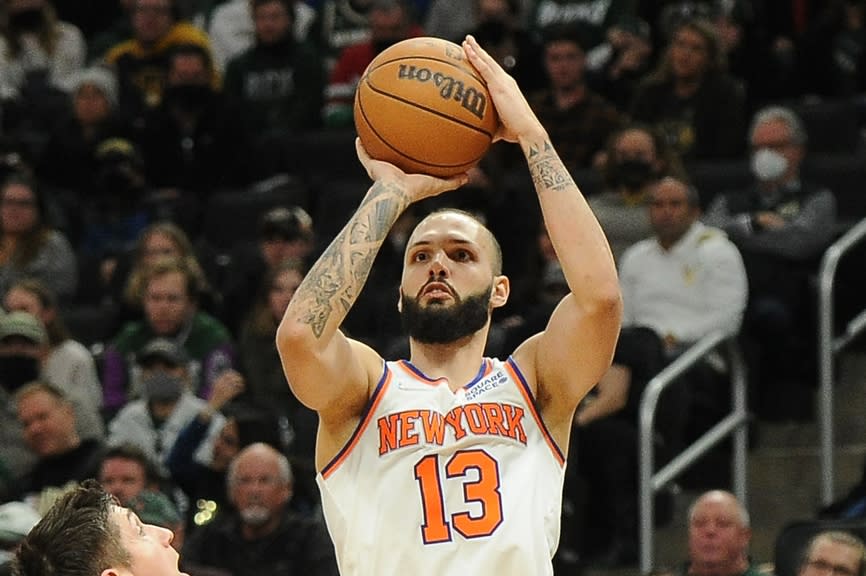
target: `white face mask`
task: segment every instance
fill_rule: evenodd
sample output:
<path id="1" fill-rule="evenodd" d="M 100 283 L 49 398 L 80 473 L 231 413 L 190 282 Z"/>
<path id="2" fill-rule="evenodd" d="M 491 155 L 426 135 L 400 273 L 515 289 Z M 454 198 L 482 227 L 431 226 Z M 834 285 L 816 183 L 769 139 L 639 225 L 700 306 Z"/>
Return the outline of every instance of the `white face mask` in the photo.
<path id="1" fill-rule="evenodd" d="M 788 162 L 787 158 L 772 149 L 766 148 L 761 148 L 754 153 L 752 157 L 752 171 L 758 179 L 765 182 L 777 180 L 788 170 Z"/>

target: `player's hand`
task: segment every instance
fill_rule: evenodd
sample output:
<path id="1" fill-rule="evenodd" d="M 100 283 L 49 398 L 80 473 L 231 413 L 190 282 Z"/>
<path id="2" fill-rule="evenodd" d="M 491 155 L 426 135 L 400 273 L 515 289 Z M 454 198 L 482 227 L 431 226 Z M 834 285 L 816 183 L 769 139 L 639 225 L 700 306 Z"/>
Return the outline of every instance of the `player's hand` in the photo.
<path id="1" fill-rule="evenodd" d="M 463 43 L 463 48 L 470 62 L 484 79 L 500 120 L 500 126 L 493 140 L 505 140 L 511 142 L 516 142 L 522 137 L 529 137 L 535 134 L 544 132 L 542 125 L 529 105 L 514 78 L 505 71 L 478 43 L 472 35 L 467 35 Z"/>
<path id="2" fill-rule="evenodd" d="M 355 138 L 357 156 L 371 179 L 377 182 L 394 182 L 401 186 L 410 197 L 413 202 L 438 195 L 444 192 L 456 189 L 466 184 L 469 178 L 468 174 L 464 173 L 448 178 L 441 178 L 423 174 L 407 174 L 393 164 L 370 157 L 359 138 Z"/>

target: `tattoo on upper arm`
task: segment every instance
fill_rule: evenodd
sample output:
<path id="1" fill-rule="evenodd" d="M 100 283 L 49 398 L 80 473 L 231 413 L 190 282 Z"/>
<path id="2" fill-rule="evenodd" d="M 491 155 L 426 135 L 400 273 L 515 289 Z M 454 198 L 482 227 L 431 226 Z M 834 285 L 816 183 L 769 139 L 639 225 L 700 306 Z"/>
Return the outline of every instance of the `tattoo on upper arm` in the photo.
<path id="1" fill-rule="evenodd" d="M 299 321 L 308 324 L 317 338 L 321 337 L 335 310 L 344 317 L 354 303 L 369 274 L 376 256 L 393 223 L 409 201 L 404 190 L 393 184 L 381 184 L 377 182 L 373 186 L 351 220 L 332 242 L 306 276 L 295 297 L 304 312 Z"/>
<path id="2" fill-rule="evenodd" d="M 571 176 L 554 150 L 549 141 L 545 141 L 540 149 L 534 145 L 530 145 L 528 156 L 529 168 L 532 179 L 537 188 L 561 191 L 575 186 Z"/>

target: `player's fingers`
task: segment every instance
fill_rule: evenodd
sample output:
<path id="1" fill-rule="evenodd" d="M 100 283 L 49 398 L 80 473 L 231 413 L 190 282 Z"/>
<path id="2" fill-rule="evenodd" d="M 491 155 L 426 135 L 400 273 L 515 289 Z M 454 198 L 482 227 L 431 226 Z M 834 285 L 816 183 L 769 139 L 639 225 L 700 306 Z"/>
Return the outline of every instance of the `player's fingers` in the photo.
<path id="1" fill-rule="evenodd" d="M 487 72 L 493 69 L 491 65 L 493 61 L 492 57 L 480 46 L 474 37 L 471 35 L 467 35 L 463 43 L 463 47 L 472 64 L 482 73 L 482 77 Z"/>

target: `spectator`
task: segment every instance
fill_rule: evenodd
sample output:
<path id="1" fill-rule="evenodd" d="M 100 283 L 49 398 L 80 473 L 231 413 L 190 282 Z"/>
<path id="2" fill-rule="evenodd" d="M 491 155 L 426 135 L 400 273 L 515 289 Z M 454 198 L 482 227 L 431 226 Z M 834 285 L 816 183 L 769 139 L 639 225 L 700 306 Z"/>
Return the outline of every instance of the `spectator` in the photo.
<path id="1" fill-rule="evenodd" d="M 78 72 L 74 75 L 70 88 L 72 108 L 72 115 L 58 130 L 50 135 L 36 167 L 36 172 L 41 182 L 59 188 L 75 192 L 74 197 L 79 200 L 86 197 L 98 165 L 96 153 L 98 147 L 105 139 L 126 136 L 126 131 L 117 120 L 117 83 L 112 71 L 103 67 L 92 67 Z"/>
<path id="2" fill-rule="evenodd" d="M 413 20 L 408 0 L 371 0 L 365 13 L 366 22 L 369 29 L 369 39 L 348 43 L 339 53 L 339 57 L 331 72 L 325 91 L 325 105 L 323 110 L 324 126 L 331 128 L 344 128 L 352 126 L 353 116 L 353 100 L 356 87 L 367 66 L 377 55 L 390 46 L 404 39 L 423 35 L 423 31 Z"/>
<path id="3" fill-rule="evenodd" d="M 167 471 L 165 462 L 181 430 L 205 408 L 206 401 L 193 395 L 191 391 L 191 377 L 186 354 L 178 344 L 163 338 L 152 339 L 137 355 L 137 366 L 140 376 L 141 398 L 128 402 L 109 422 L 108 444 L 112 446 L 131 444 L 140 447 L 149 458 L 157 464 L 162 471 Z M 224 420 L 221 415 L 214 415 L 207 432 L 208 440 L 195 457 L 206 460 L 206 451 L 211 449 L 214 439 L 222 427 Z"/>
<path id="4" fill-rule="evenodd" d="M 825 574 L 829 572 L 842 576 L 858 576 L 862 575 L 866 566 L 866 547 L 861 539 L 849 532 L 837 531 L 823 531 L 812 537 L 807 546 L 797 576 L 816 576 Z"/>
<path id="5" fill-rule="evenodd" d="M 144 320 L 127 322 L 106 349 L 103 361 L 103 383 L 105 407 L 111 413 L 121 407 L 128 398 L 135 397 L 139 391 L 130 377 L 135 358 L 153 338 L 167 338 L 182 348 L 189 359 L 188 385 L 190 393 L 208 399 L 214 379 L 224 370 L 232 367 L 234 360 L 234 346 L 228 329 L 212 316 L 198 309 L 198 295 L 201 289 L 196 273 L 181 259 L 165 258 L 148 267 L 143 276 L 142 287 Z"/>
<path id="6" fill-rule="evenodd" d="M 709 224 L 722 228 L 738 246 L 745 260 L 750 286 L 750 304 L 746 316 L 747 358 L 753 371 L 756 413 L 764 419 L 811 418 L 815 369 L 812 308 L 814 303 L 809 278 L 817 271 L 818 258 L 833 239 L 836 222 L 836 203 L 832 192 L 820 184 L 801 179 L 801 165 L 806 155 L 807 135 L 799 117 L 788 108 L 773 106 L 755 112 L 749 131 L 753 184 L 746 189 L 731 191 L 717 196 L 708 209 L 705 220 Z M 777 401 L 783 395 L 787 402 Z"/>
<path id="7" fill-rule="evenodd" d="M 32 342 L 34 352 L 38 353 L 39 365 L 39 378 L 61 389 L 75 407 L 78 433 L 83 438 L 103 438 L 104 428 L 101 415 L 102 401 L 102 389 L 93 356 L 87 348 L 71 337 L 63 321 L 55 295 L 46 285 L 36 280 L 22 280 L 12 286 L 3 298 L 3 307 L 10 313 L 19 312 L 30 316 L 18 315 L 18 325 L 10 324 L 6 331 L 14 330 L 21 336 L 35 338 Z M 2 319 L 0 325 L 7 321 Z"/>
<path id="8" fill-rule="evenodd" d="M 71 24 L 57 20 L 56 11 L 49 0 L 8 0 L 5 4 L 6 21 L 0 34 L 0 99 L 19 98 L 28 94 L 28 89 L 44 90 L 49 88 L 66 92 L 71 91 L 75 75 L 84 66 L 86 54 L 85 40 L 80 30 Z"/>
<path id="9" fill-rule="evenodd" d="M 262 214 L 257 224 L 258 237 L 256 241 L 237 245 L 232 252 L 229 267 L 225 275 L 226 283 L 221 291 L 225 296 L 225 322 L 234 334 L 239 334 L 241 325 L 246 319 L 257 294 L 264 285 L 265 275 L 289 259 L 303 264 L 314 248 L 315 237 L 312 220 L 306 211 L 296 206 L 277 206 Z"/>
<path id="10" fill-rule="evenodd" d="M 171 544 L 179 551 L 182 546 L 184 534 L 183 520 L 174 503 L 163 490 L 167 483 L 156 464 L 152 462 L 145 452 L 133 445 L 119 445 L 106 450 L 101 459 L 97 479 L 107 492 L 116 497 L 120 504 L 136 512 L 143 522 L 172 530 L 175 536 Z"/>
<path id="11" fill-rule="evenodd" d="M 76 430 L 75 413 L 71 403 L 59 389 L 45 382 L 35 381 L 27 384 L 14 394 L 18 421 L 22 427 L 24 441 L 35 456 L 37 461 L 18 488 L 21 497 L 34 497 L 38 503 L 40 492 L 54 488 L 61 488 L 70 483 L 77 483 L 96 475 L 103 444 L 100 439 L 81 439 Z"/>
<path id="12" fill-rule="evenodd" d="M 288 505 L 292 497 L 292 471 L 287 459 L 274 448 L 264 444 L 254 444 L 243 449 L 230 464 L 228 475 L 229 496 L 237 512 L 219 517 L 212 523 L 204 526 L 191 535 L 183 549 L 181 566 L 193 575 L 199 573 L 195 568 L 216 569 L 235 576 L 274 576 L 294 573 L 316 576 L 338 574 L 332 545 L 320 520 L 303 517 L 290 512 Z"/>
<path id="13" fill-rule="evenodd" d="M 152 223 L 143 230 L 132 250 L 120 255 L 105 273 L 110 283 L 110 302 L 120 308 L 119 318 L 121 322 L 138 320 L 142 318 L 143 283 L 148 268 L 163 258 L 175 258 L 181 260 L 194 276 L 199 292 L 196 296 L 206 311 L 216 312 L 219 308 L 218 295 L 214 293 L 205 271 L 187 234 L 173 222 L 162 220 Z"/>
<path id="14" fill-rule="evenodd" d="M 750 563 L 748 552 L 751 536 L 749 513 L 732 493 L 718 490 L 712 490 L 702 494 L 690 507 L 688 515 L 688 561 L 676 574 L 700 576 L 757 576 L 762 573 Z"/>
<path id="15" fill-rule="evenodd" d="M 231 509 L 232 505 L 228 498 L 226 475 L 229 464 L 241 449 L 256 442 L 262 442 L 284 451 L 284 444 L 277 418 L 269 413 L 235 398 L 244 392 L 243 384 L 236 386 L 232 376 L 228 375 L 218 380 L 213 394 L 206 407 L 180 433 L 166 462 L 173 482 L 184 491 L 191 503 L 186 521 L 187 533 L 191 533 Z M 195 455 L 205 441 L 207 432 L 213 415 L 219 412 L 225 416 L 225 422 L 213 444 L 212 456 L 207 463 L 196 461 Z"/>
<path id="16" fill-rule="evenodd" d="M 209 40 L 204 32 L 188 23 L 177 21 L 175 0 L 133 0 L 131 19 L 133 36 L 109 49 L 103 59 L 116 70 L 119 86 L 119 109 L 122 117 L 133 122 L 137 127 L 141 127 L 145 112 L 158 106 L 161 101 L 168 68 L 168 57 L 173 48 L 182 44 L 197 45 L 206 51 L 210 50 Z M 212 79 L 215 84 L 217 79 L 215 74 Z"/>
<path id="17" fill-rule="evenodd" d="M 457 43 L 461 42 L 467 31 L 475 28 L 479 23 L 479 12 L 490 6 L 501 7 L 503 0 L 474 0 L 470 2 L 463 0 L 431 0 L 424 22 L 424 28 L 427 34 L 449 40 Z M 507 0 L 508 10 L 516 16 L 517 23 L 522 27 L 526 23 L 528 10 L 532 4 L 532 0 Z"/>
<path id="18" fill-rule="evenodd" d="M 206 48 L 195 44 L 183 44 L 174 46 L 166 56 L 165 73 L 161 102 L 145 115 L 146 124 L 139 138 L 145 163 L 147 181 L 151 186 L 160 190 L 161 201 L 188 230 L 196 230 L 198 213 L 207 197 L 213 190 L 238 186 L 247 182 L 243 168 L 246 159 L 239 120 L 236 116 L 228 113 L 221 92 L 213 86 L 214 71 L 210 55 Z"/>
<path id="19" fill-rule="evenodd" d="M 743 151 L 743 138 L 746 114 L 744 93 L 740 84 L 725 72 L 724 52 L 712 23 L 701 20 L 689 20 L 681 23 L 675 28 L 659 65 L 638 87 L 630 109 L 631 119 L 652 125 L 662 132 L 669 145 L 687 162 L 738 157 Z"/>
<path id="20" fill-rule="evenodd" d="M 582 402 L 575 415 L 576 437 L 573 447 L 579 455 L 577 472 L 588 479 L 590 493 L 596 495 L 589 504 L 592 515 L 587 523 L 594 532 L 609 529 L 612 539 L 601 560 L 610 565 L 636 560 L 637 542 L 637 451 L 637 407 L 644 385 L 665 363 L 714 330 L 737 331 L 746 305 L 746 273 L 736 247 L 718 230 L 707 227 L 698 220 L 700 210 L 697 192 L 680 180 L 666 176 L 650 188 L 649 213 L 654 237 L 639 241 L 626 250 L 620 262 L 620 281 L 623 298 L 622 330 L 612 366 L 601 379 L 595 392 Z M 684 439 L 692 407 L 698 403 L 701 394 L 714 394 L 716 370 L 708 366 L 706 378 L 679 382 L 663 396 L 658 423 L 669 453 L 676 453 Z"/>
<path id="21" fill-rule="evenodd" d="M 296 8 L 304 5 L 293 0 L 252 0 L 252 8 L 255 27 L 254 43 L 229 61 L 225 76 L 224 91 L 228 108 L 239 114 L 245 133 L 245 140 L 253 146 L 252 158 L 263 156 L 284 137 L 320 127 L 324 80 L 324 65 L 320 55 L 312 44 L 298 41 L 292 31 Z M 250 1 L 241 0 L 246 10 Z"/>
<path id="22" fill-rule="evenodd" d="M 106 53 L 113 47 L 133 38 L 134 34 L 132 20 L 136 0 L 116 0 L 117 12 L 103 30 L 96 34 L 86 36 L 88 47 L 88 62 L 98 62 L 103 61 Z"/>
<path id="23" fill-rule="evenodd" d="M 23 176 L 11 176 L 0 186 L 0 284 L 0 294 L 4 294 L 14 282 L 26 277 L 35 278 L 52 286 L 62 303 L 75 296 L 78 280 L 77 259 L 67 238 L 48 223 L 46 198 L 34 182 Z"/>
<path id="24" fill-rule="evenodd" d="M 614 106 L 586 86 L 585 71 L 585 51 L 578 30 L 572 27 L 560 27 L 546 30 L 543 45 L 543 61 L 548 79 L 548 88 L 530 96 L 528 101 L 550 136 L 552 144 L 556 147 L 567 166 L 574 168 L 588 168 L 592 166 L 597 154 L 602 151 L 609 136 L 623 124 L 623 119 Z"/>
<path id="25" fill-rule="evenodd" d="M 256 42 L 256 19 L 253 14 L 254 8 L 249 0 L 225 0 L 215 6 L 206 26 L 211 41 L 214 61 L 219 71 L 225 71 L 230 61 L 253 47 Z M 306 2 L 290 0 L 287 5 L 291 22 L 291 35 L 296 41 L 316 45 L 309 37 L 310 29 L 316 17 L 316 10 Z"/>
<path id="26" fill-rule="evenodd" d="M 315 413 L 297 400 L 288 388 L 277 351 L 271 344 L 274 340 L 277 327 L 305 273 L 304 267 L 298 261 L 288 260 L 271 269 L 266 276 L 250 313 L 242 327 L 239 342 L 239 362 L 245 378 L 250 400 L 263 410 L 276 412 L 286 419 L 293 433 L 293 439 L 289 451 L 298 474 L 306 475 L 312 480 L 315 476 L 314 458 L 318 419 Z"/>
<path id="27" fill-rule="evenodd" d="M 631 103 L 640 80 L 648 73 L 652 62 L 653 52 L 650 27 L 645 21 L 633 16 L 624 16 L 616 21 L 606 32 L 605 41 L 587 53 L 587 81 L 590 87 L 606 98 L 620 110 L 627 110 Z"/>
<path id="28" fill-rule="evenodd" d="M 612 134 L 605 152 L 605 161 L 600 170 L 603 176 L 605 187 L 601 193 L 591 196 L 588 201 L 608 240 L 615 258 L 618 263 L 624 250 L 636 242 L 652 235 L 648 206 L 650 190 L 663 176 L 673 176 L 679 179 L 685 179 L 685 172 L 679 159 L 670 149 L 659 133 L 650 127 L 639 124 L 631 124 Z"/>

